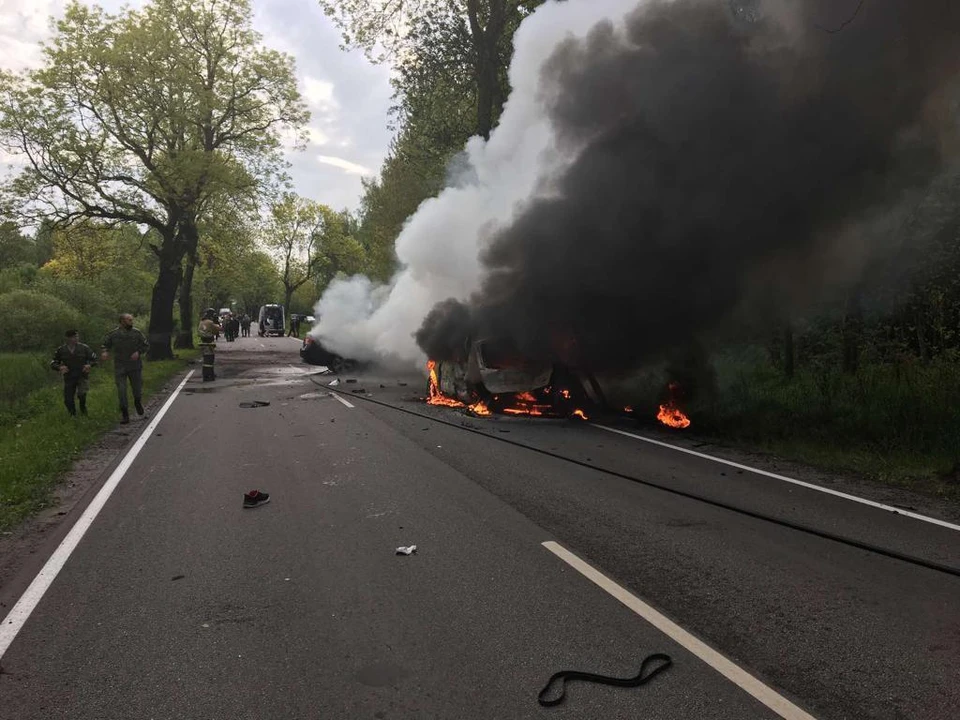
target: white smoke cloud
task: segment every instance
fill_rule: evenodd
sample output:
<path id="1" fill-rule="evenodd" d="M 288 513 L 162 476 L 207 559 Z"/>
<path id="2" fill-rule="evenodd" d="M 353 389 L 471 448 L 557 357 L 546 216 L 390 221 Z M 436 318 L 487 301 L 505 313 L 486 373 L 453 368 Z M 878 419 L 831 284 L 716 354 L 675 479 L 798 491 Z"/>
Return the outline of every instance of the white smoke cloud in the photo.
<path id="1" fill-rule="evenodd" d="M 492 231 L 508 224 L 527 200 L 549 191 L 551 181 L 572 158 L 561 155 L 539 94 L 541 69 L 559 43 L 570 37 L 583 37 L 601 20 L 620 20 L 642 0 L 571 0 L 546 3 L 522 23 L 514 39 L 515 50 L 509 73 L 512 91 L 498 125 L 487 142 L 478 137 L 471 138 L 458 162 L 457 178 L 437 197 L 426 200 L 405 225 L 395 245 L 401 269 L 388 286 L 378 286 L 362 276 L 332 282 L 315 309 L 319 324 L 311 332 L 330 349 L 343 355 L 366 360 L 398 361 L 422 367 L 426 359 L 412 336 L 434 304 L 451 297 L 464 301 L 479 288 L 483 273 L 478 257 Z"/>

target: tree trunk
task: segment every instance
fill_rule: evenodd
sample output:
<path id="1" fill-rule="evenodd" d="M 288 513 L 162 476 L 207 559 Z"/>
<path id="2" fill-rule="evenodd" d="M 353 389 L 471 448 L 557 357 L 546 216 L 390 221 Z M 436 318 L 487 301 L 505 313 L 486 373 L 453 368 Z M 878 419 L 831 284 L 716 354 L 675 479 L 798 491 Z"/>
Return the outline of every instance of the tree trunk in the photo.
<path id="1" fill-rule="evenodd" d="M 475 59 L 475 67 L 477 90 L 477 134 L 488 140 L 493 125 L 494 105 L 499 80 L 498 63 L 498 45 L 504 29 L 506 8 L 504 0 L 490 0 L 488 17 L 486 27 L 481 27 L 480 20 L 479 3 L 475 0 L 468 0 L 467 7 Z"/>
<path id="2" fill-rule="evenodd" d="M 175 347 L 190 349 L 194 347 L 193 339 L 194 335 L 193 330 L 194 319 L 192 289 L 192 285 L 197 258 L 195 254 L 187 252 L 182 281 L 180 285 L 179 300 L 180 328 L 175 341 Z"/>
<path id="3" fill-rule="evenodd" d="M 292 300 L 292 296 L 294 292 L 294 288 L 290 286 L 285 285 L 285 295 L 283 309 L 284 307 L 284 316 L 287 321 L 289 319 L 290 309 L 290 305 Z"/>
<path id="4" fill-rule="evenodd" d="M 483 47 L 479 49 L 477 67 L 477 133 L 485 139 L 489 139 L 493 121 L 493 103 L 497 80 L 495 60 L 488 54 L 488 48 Z"/>
<path id="5" fill-rule="evenodd" d="M 150 347 L 148 357 L 153 360 L 173 359 L 171 341 L 174 327 L 173 316 L 173 309 L 176 296 L 181 280 L 184 249 L 173 238 L 165 239 L 157 253 L 159 261 L 159 270 L 152 294 L 150 323 L 148 333 L 148 339 Z"/>
<path id="6" fill-rule="evenodd" d="M 784 324 L 784 348 L 783 367 L 785 377 L 789 379 L 793 378 L 795 370 L 795 358 L 794 335 L 792 323 L 788 322 Z"/>

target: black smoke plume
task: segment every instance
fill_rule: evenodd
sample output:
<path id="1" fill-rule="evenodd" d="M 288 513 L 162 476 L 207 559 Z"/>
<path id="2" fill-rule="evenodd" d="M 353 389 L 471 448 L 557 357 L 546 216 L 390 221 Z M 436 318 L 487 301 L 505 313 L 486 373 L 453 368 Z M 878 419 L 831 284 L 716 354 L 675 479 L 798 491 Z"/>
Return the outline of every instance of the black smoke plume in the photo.
<path id="1" fill-rule="evenodd" d="M 857 4 L 830 0 L 760 1 L 751 13 L 739 14 L 721 0 L 678 0 L 641 3 L 624 24 L 601 23 L 583 40 L 572 39 L 559 46 L 542 72 L 541 92 L 562 151 L 574 158 L 561 177 L 546 180 L 540 198 L 527 203 L 513 222 L 494 237 L 482 259 L 488 277 L 467 305 L 450 301 L 436 307 L 416 337 L 422 349 L 433 357 L 462 345 L 465 334 L 502 336 L 530 356 L 560 358 L 597 370 L 627 369 L 684 345 L 714 328 L 758 288 L 805 287 L 814 292 L 825 269 L 815 258 L 831 257 L 861 220 L 899 202 L 907 190 L 922 188 L 940 173 L 949 112 L 943 112 L 943 93 L 960 68 L 960 3 L 955 0 L 867 0 L 846 26 Z"/>

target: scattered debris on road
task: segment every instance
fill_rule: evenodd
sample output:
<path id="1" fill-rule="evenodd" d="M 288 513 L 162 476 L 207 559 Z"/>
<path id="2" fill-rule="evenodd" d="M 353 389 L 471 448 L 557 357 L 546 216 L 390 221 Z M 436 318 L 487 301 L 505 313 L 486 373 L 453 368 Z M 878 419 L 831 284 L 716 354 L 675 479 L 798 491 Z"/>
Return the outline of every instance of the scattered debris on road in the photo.
<path id="1" fill-rule="evenodd" d="M 185 578 L 185 575 L 181 574 L 179 575 L 173 576 L 170 581 L 177 581 Z"/>
<path id="2" fill-rule="evenodd" d="M 396 549 L 396 555 L 404 555 L 408 556 L 416 553 L 417 549 L 417 545 L 413 545 L 409 546 L 401 546 Z"/>
<path id="3" fill-rule="evenodd" d="M 348 384 L 355 384 L 358 382 L 356 378 L 350 378 L 346 380 L 347 385 Z"/>
<path id="4" fill-rule="evenodd" d="M 265 407 L 270 405 L 270 403 L 265 401 L 254 401 L 250 402 L 243 402 L 239 404 L 239 407 L 244 408 L 250 408 Z"/>
<path id="5" fill-rule="evenodd" d="M 620 687 L 638 687 L 650 681 L 657 675 L 670 668 L 673 664 L 672 658 L 668 655 L 661 653 L 655 653 L 647 656 L 642 662 L 640 670 L 636 676 L 631 678 L 619 678 L 578 671 L 567 670 L 558 672 L 551 676 L 547 683 L 538 695 L 538 703 L 544 707 L 552 707 L 562 704 L 565 699 L 566 685 L 567 680 L 580 680 L 605 685 Z M 557 680 L 561 681 L 559 696 L 549 700 L 544 698 Z M 649 673 L 645 674 L 648 664 L 661 663 L 653 668 Z"/>
<path id="6" fill-rule="evenodd" d="M 340 381 L 338 377 L 337 379 L 335 379 L 329 383 L 328 384 L 329 387 L 334 387 L 338 386 L 340 383 Z"/>

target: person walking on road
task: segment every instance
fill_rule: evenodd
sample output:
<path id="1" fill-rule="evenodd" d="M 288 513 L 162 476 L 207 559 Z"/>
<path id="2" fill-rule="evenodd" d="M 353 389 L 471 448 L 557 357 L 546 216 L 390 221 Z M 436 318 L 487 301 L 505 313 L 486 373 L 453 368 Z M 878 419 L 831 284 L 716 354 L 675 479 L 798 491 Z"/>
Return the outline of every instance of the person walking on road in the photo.
<path id="1" fill-rule="evenodd" d="M 245 312 L 241 319 L 241 327 L 242 337 L 250 337 L 251 320 L 250 316 Z"/>
<path id="2" fill-rule="evenodd" d="M 70 416 L 76 416 L 77 412 L 75 398 L 79 400 L 79 406 L 80 414 L 86 416 L 87 412 L 86 400 L 89 387 L 89 374 L 91 370 L 97 363 L 97 354 L 87 345 L 79 342 L 79 335 L 77 330 L 67 330 L 65 334 L 65 344 L 61 345 L 55 352 L 50 367 L 62 374 L 64 385 L 64 404 Z"/>
<path id="3" fill-rule="evenodd" d="M 122 416 L 122 423 L 129 423 L 129 415 L 127 389 L 127 381 L 130 381 L 136 412 L 141 416 L 145 415 L 142 403 L 142 356 L 147 352 L 149 345 L 143 333 L 133 326 L 134 320 L 132 314 L 121 314 L 119 326 L 108 334 L 103 341 L 101 360 L 106 362 L 111 351 L 114 356 L 114 371 L 120 409 Z"/>
<path id="4" fill-rule="evenodd" d="M 290 329 L 288 333 L 287 337 L 293 336 L 294 337 L 299 338 L 300 318 L 299 314 L 292 314 L 290 322 Z"/>

